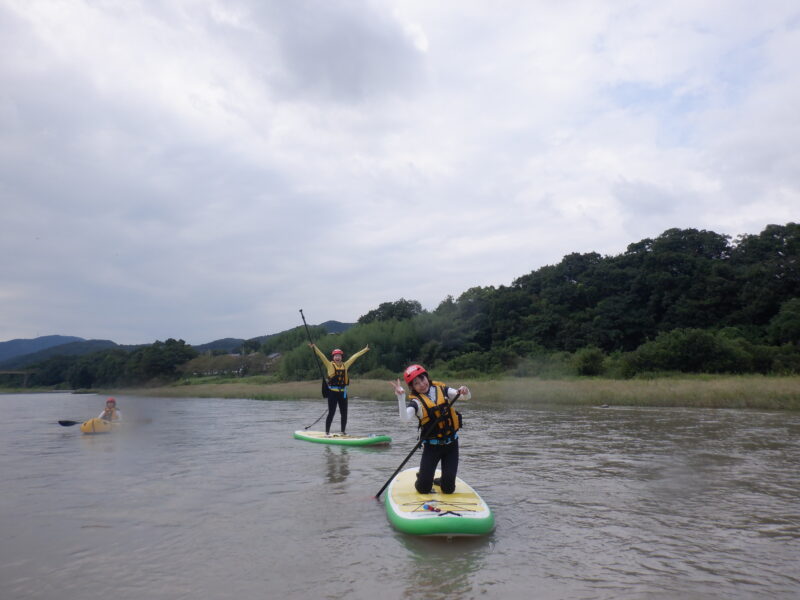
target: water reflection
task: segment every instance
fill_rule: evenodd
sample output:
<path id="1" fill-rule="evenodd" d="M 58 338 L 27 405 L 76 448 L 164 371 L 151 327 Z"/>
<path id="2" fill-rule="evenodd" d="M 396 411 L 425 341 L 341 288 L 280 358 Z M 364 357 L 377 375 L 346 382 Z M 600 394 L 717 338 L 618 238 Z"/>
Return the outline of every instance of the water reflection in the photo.
<path id="1" fill-rule="evenodd" d="M 475 589 L 475 576 L 485 565 L 487 555 L 491 553 L 493 546 L 493 536 L 447 538 L 433 537 L 422 537 L 397 533 L 408 551 L 412 566 L 409 573 L 404 598 L 432 599 L 459 598 L 468 594 L 479 595 L 488 591 Z"/>
<path id="2" fill-rule="evenodd" d="M 323 446 L 324 450 L 325 466 L 325 475 L 327 483 L 342 483 L 347 480 L 351 473 L 351 467 L 350 462 L 352 456 L 357 465 L 359 460 L 359 455 L 379 454 L 391 451 L 389 445 L 359 446 L 327 445 Z M 315 449 L 320 445 L 314 444 Z"/>
<path id="3" fill-rule="evenodd" d="M 327 467 L 327 479 L 328 483 L 340 483 L 345 481 L 350 474 L 349 456 L 348 448 L 341 446 L 335 449 L 328 445 L 325 445 L 325 455 Z"/>

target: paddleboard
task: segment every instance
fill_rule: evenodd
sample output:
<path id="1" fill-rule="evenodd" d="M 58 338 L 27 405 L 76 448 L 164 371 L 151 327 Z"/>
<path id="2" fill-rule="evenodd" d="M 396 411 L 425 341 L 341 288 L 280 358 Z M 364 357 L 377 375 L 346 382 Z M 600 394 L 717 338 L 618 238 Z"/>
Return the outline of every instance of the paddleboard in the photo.
<path id="1" fill-rule="evenodd" d="M 439 536 L 452 537 L 484 535 L 493 532 L 495 525 L 494 515 L 488 506 L 475 490 L 461 479 L 457 477 L 455 491 L 451 494 L 443 494 L 439 486 L 434 485 L 430 494 L 420 494 L 414 487 L 418 468 L 412 468 L 403 471 L 394 478 L 388 487 L 385 499 L 385 505 L 388 518 L 396 530 L 406 533 L 424 536 Z"/>
<path id="2" fill-rule="evenodd" d="M 115 422 L 114 423 L 98 418 L 92 418 L 80 425 L 80 431 L 86 434 L 101 433 L 106 433 L 117 430 L 120 424 L 121 423 Z"/>
<path id="3" fill-rule="evenodd" d="M 381 444 L 389 444 L 393 440 L 387 435 L 379 435 L 375 433 L 366 436 L 362 436 L 337 433 L 333 433 L 326 435 L 324 431 L 307 431 L 299 429 L 293 433 L 296 439 L 319 444 L 335 444 L 341 446 L 375 446 Z"/>
<path id="4" fill-rule="evenodd" d="M 294 438 L 306 441 L 317 443 L 340 445 L 358 446 L 388 444 L 391 442 L 391 437 L 384 435 L 372 434 L 368 436 L 354 436 L 347 434 L 334 434 L 326 435 L 324 431 L 311 431 L 299 430 L 294 432 Z"/>

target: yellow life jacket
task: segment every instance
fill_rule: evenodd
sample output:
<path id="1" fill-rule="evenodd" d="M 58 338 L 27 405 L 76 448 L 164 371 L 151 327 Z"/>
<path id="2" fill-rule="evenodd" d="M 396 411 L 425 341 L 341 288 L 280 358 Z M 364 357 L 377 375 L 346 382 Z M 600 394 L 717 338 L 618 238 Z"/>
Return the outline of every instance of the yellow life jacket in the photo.
<path id="1" fill-rule="evenodd" d="M 461 414 L 451 408 L 447 409 L 447 416 L 438 421 L 433 427 L 431 431 L 428 431 L 429 423 L 437 420 L 442 416 L 444 407 L 448 404 L 449 400 L 447 393 L 448 388 L 444 383 L 432 381 L 431 386 L 437 388 L 436 402 L 432 401 L 428 394 L 411 393 L 409 397 L 418 399 L 423 410 L 423 414 L 419 419 L 419 425 L 424 440 L 451 438 L 461 427 L 462 423 Z"/>
<path id="2" fill-rule="evenodd" d="M 343 364 L 339 367 L 335 362 L 331 361 L 331 364 L 334 369 L 334 374 L 328 378 L 328 386 L 331 388 L 342 388 L 345 386 L 349 385 L 349 376 L 347 367 Z"/>

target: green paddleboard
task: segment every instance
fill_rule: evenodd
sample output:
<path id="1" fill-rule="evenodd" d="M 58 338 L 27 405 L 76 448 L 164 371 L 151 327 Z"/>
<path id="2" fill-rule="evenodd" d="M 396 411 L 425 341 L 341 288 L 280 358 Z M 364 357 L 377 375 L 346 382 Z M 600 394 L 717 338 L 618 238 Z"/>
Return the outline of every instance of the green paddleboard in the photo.
<path id="1" fill-rule="evenodd" d="M 294 432 L 294 438 L 310 442 L 327 444 L 353 446 L 360 446 L 389 444 L 391 440 L 390 436 L 373 434 L 366 436 L 355 436 L 347 434 L 334 434 L 326 435 L 324 431 L 311 431 L 299 430 Z"/>
<path id="2" fill-rule="evenodd" d="M 385 498 L 385 506 L 389 520 L 396 529 L 405 533 L 424 536 L 441 536 L 450 537 L 487 535 L 494 530 L 495 522 L 493 513 L 477 492 L 460 478 L 456 478 L 456 487 L 453 494 L 443 494 L 439 486 L 434 485 L 431 494 L 420 494 L 414 487 L 418 467 L 401 471 L 389 485 Z"/>

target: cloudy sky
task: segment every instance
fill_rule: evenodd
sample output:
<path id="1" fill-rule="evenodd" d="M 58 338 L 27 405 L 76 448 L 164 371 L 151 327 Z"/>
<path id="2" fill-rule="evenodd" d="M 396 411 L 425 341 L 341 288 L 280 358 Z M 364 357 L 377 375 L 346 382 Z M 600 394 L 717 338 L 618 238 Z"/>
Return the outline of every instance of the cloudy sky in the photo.
<path id="1" fill-rule="evenodd" d="M 301 325 L 299 308 L 313 325 L 330 319 L 352 322 L 381 303 L 402 298 L 418 300 L 428 309 L 475 286 L 503 285 L 573 252 L 622 253 L 629 244 L 674 227 L 704 229 L 735 237 L 799 219 L 800 203 L 800 4 L 795 0 L 740 1 L 426 0 L 0 0 L 0 341 L 59 333 L 135 345 L 174 337 L 195 345 L 226 337 L 251 338 Z"/>

